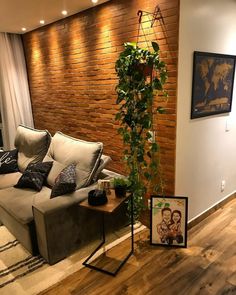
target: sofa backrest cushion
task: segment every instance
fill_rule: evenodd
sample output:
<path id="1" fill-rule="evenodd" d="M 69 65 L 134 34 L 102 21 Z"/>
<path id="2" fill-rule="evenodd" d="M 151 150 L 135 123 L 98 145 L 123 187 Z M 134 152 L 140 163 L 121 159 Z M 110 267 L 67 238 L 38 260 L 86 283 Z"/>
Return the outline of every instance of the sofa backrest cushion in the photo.
<path id="1" fill-rule="evenodd" d="M 51 169 L 47 178 L 47 184 L 51 187 L 53 187 L 55 183 L 55 181 L 57 177 L 66 166 L 67 165 L 62 164 L 57 161 L 46 155 L 44 159 L 43 158 L 43 162 L 52 161 L 53 159 L 53 164 Z"/>
<path id="2" fill-rule="evenodd" d="M 19 125 L 17 129 L 15 140 L 15 146 L 18 151 L 18 167 L 21 172 L 24 172 L 29 163 L 34 163 L 41 162 L 45 156 L 48 150 L 51 141 L 51 137 L 50 133 L 46 130 L 39 130 L 20 125 Z"/>
<path id="3" fill-rule="evenodd" d="M 97 169 L 102 154 L 103 148 L 103 144 L 99 142 L 89 142 L 77 139 L 66 135 L 60 132 L 56 132 L 52 139 L 47 155 L 44 160 L 53 160 L 58 162 L 66 166 L 76 162 L 76 189 L 88 186 L 92 182 L 93 176 Z M 52 168 L 51 175 L 56 175 L 53 166 Z"/>

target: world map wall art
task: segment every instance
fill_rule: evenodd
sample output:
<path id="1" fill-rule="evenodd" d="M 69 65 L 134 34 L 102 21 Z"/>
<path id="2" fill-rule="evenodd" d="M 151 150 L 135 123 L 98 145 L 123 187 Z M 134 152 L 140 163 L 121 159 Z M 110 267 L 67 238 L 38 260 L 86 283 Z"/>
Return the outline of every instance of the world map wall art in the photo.
<path id="1" fill-rule="evenodd" d="M 207 116 L 223 113 L 231 112 L 232 97 L 234 80 L 235 60 L 236 56 L 202 52 L 194 51 L 193 70 L 192 98 L 191 115 L 191 119 Z"/>

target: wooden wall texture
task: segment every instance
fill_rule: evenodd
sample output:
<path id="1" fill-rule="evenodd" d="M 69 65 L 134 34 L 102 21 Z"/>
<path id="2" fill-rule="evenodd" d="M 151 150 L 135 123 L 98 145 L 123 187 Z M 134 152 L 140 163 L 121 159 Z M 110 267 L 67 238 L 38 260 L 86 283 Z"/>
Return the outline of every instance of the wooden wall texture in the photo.
<path id="1" fill-rule="evenodd" d="M 122 160 L 122 152 L 123 146 L 120 137 L 117 133 L 118 124 L 113 120 L 118 107 L 115 105 L 116 97 L 115 87 L 117 83 L 117 79 L 114 66 L 119 54 L 123 49 L 123 43 L 137 41 L 138 31 L 139 26 L 137 12 L 141 10 L 153 12 L 157 3 L 160 7 L 164 20 L 164 24 L 157 21 L 151 29 L 151 17 L 144 16 L 140 27 L 138 40 L 140 46 L 149 47 L 152 41 L 158 41 L 161 51 L 161 56 L 167 65 L 169 77 L 165 88 L 169 91 L 168 102 L 160 95 L 156 97 L 156 106 L 163 106 L 168 110 L 166 114 L 155 116 L 155 126 L 157 137 L 161 147 L 161 161 L 166 185 L 165 193 L 174 194 L 175 169 L 176 121 L 177 64 L 178 56 L 179 0 L 112 0 L 108 2 L 23 35 L 23 40 L 27 64 L 35 127 L 39 129 L 47 129 L 53 134 L 58 130 L 78 138 L 91 141 L 102 141 L 104 145 L 104 153 L 110 155 L 114 161 L 108 168 L 121 172 L 125 172 L 125 166 Z"/>

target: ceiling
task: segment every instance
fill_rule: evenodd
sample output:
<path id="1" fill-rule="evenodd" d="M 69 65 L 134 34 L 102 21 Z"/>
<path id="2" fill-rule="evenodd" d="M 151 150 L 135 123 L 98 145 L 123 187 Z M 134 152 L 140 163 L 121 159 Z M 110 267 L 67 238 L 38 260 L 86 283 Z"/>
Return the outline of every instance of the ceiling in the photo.
<path id="1" fill-rule="evenodd" d="M 25 27 L 27 32 L 42 26 L 39 22 L 41 20 L 45 20 L 45 25 L 66 17 L 61 14 L 62 9 L 68 11 L 67 17 L 81 11 L 108 1 L 110 0 L 100 0 L 95 4 L 92 3 L 91 0 L 0 0 L 0 32 L 18 33 L 23 34 L 22 28 Z"/>

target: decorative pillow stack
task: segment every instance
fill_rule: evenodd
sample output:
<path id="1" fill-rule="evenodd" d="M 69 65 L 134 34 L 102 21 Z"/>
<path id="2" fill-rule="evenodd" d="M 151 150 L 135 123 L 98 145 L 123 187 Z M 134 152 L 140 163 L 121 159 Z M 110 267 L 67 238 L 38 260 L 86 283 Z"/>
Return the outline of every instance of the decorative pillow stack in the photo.
<path id="1" fill-rule="evenodd" d="M 15 186 L 17 188 L 31 188 L 37 191 L 40 191 L 45 183 L 50 170 L 52 166 L 53 162 L 51 161 L 52 162 L 47 162 L 31 163 L 27 166 L 26 170 L 23 173 L 18 182 Z"/>
<path id="2" fill-rule="evenodd" d="M 9 151 L 1 151 L 0 154 L 0 174 L 4 174 L 16 172 L 18 171 L 18 167 L 17 162 L 18 152 L 16 148 L 15 150 Z"/>
<path id="3" fill-rule="evenodd" d="M 59 174 L 55 180 L 55 184 L 53 185 L 51 194 L 50 198 L 52 198 L 69 193 L 75 191 L 76 187 L 76 165 L 74 162 L 63 169 Z"/>

